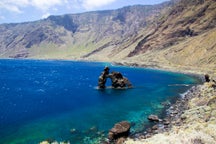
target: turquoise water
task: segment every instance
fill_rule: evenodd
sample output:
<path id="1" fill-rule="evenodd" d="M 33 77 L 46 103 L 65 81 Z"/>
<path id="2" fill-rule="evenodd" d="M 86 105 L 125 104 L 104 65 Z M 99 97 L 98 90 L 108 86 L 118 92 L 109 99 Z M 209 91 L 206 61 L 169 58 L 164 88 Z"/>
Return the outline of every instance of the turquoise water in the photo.
<path id="1" fill-rule="evenodd" d="M 148 115 L 153 114 L 161 115 L 164 108 L 160 103 L 166 101 L 173 101 L 193 85 L 199 82 L 196 78 L 187 75 L 140 68 L 136 68 L 119 66 L 115 66 L 105 63 L 84 62 L 62 61 L 49 61 L 27 60 L 0 60 L 0 144 L 6 144 L 13 143 L 17 144 L 24 143 L 29 143 L 33 144 L 45 140 L 69 141 L 74 144 L 85 143 L 98 143 L 100 139 L 104 139 L 107 135 L 108 130 L 112 128 L 115 123 L 126 119 L 132 123 L 131 133 L 142 131 L 145 126 L 149 125 L 147 118 Z M 103 69 L 106 65 L 110 66 L 111 71 L 119 71 L 130 80 L 134 87 L 133 89 L 119 90 L 110 89 L 98 90 L 97 85 L 98 77 Z M 107 85 L 111 85 L 109 80 Z"/>

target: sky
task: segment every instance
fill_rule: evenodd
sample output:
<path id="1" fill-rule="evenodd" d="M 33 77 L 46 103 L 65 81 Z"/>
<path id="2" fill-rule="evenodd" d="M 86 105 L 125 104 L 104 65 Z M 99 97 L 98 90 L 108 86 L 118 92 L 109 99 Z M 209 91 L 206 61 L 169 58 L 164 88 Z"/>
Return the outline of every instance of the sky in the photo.
<path id="1" fill-rule="evenodd" d="M 38 20 L 46 18 L 51 15 L 58 15 L 69 14 L 80 13 L 89 11 L 104 10 L 115 9 L 120 8 L 126 6 L 133 5 L 137 4 L 148 5 L 158 4 L 168 0 L 0 0 L 0 24 L 7 23 L 16 23 L 32 21 Z"/>

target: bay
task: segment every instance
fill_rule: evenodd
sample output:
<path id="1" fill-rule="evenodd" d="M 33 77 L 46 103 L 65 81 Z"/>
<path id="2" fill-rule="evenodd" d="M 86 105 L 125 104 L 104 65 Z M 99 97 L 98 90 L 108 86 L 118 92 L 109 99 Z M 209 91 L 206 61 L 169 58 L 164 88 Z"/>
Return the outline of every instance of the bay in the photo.
<path id="1" fill-rule="evenodd" d="M 66 61 L 48 60 L 0 60 L 0 144 L 38 143 L 45 140 L 69 141 L 74 144 L 84 143 L 88 144 L 93 143 L 99 143 L 101 139 L 106 138 L 108 131 L 115 123 L 126 120 L 132 123 L 131 133 L 133 133 L 141 131 L 150 124 L 146 118 L 151 114 L 164 115 L 163 111 L 165 107 L 160 103 L 165 102 L 174 102 L 181 94 L 194 85 L 198 84 L 200 81 L 195 77 L 183 74 L 140 68 L 121 66 L 116 66 L 109 63 L 89 62 Z M 104 90 L 97 90 L 98 77 L 105 66 L 109 66 L 112 71 L 119 71 L 130 80 L 134 87 L 133 89 L 117 90 L 108 88 Z M 112 84 L 108 79 L 107 87 Z"/>

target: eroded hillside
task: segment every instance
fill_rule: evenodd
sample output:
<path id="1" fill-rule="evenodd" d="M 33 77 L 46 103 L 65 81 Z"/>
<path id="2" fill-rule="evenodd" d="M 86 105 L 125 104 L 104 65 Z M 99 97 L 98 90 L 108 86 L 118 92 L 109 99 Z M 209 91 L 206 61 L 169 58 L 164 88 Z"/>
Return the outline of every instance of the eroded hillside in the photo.
<path id="1" fill-rule="evenodd" d="M 90 12 L 78 14 L 71 14 L 59 16 L 51 16 L 47 19 L 34 22 L 14 24 L 6 24 L 0 25 L 1 36 L 0 37 L 0 57 L 5 58 L 11 57 L 12 58 L 40 58 L 44 59 L 48 58 L 61 59 L 69 59 L 86 58 L 105 49 L 115 48 L 117 52 L 121 51 L 120 47 L 126 42 L 125 48 L 132 44 L 140 38 L 139 33 L 143 31 L 154 19 L 155 16 L 159 15 L 162 9 L 171 5 L 171 3 L 163 3 L 163 4 L 152 6 L 143 6 L 139 5 L 126 7 L 117 10 L 101 11 Z M 112 56 L 107 56 L 107 59 L 112 59 Z M 96 56 L 95 59 L 100 60 Z"/>
<path id="2" fill-rule="evenodd" d="M 78 14 L 74 14 L 58 16 L 51 16 L 46 19 L 34 22 L 15 24 L 4 24 L 0 25 L 0 58 L 28 58 L 51 59 L 78 59 L 102 61 L 107 61 L 122 62 L 126 64 L 138 64 L 143 66 L 158 67 L 163 68 L 190 69 L 206 71 L 216 71 L 216 0 L 173 0 L 158 5 L 150 6 L 143 6 L 139 5 L 126 7 L 115 10 L 90 12 Z"/>
<path id="3" fill-rule="evenodd" d="M 155 65 L 170 66 L 178 68 L 188 68 L 208 70 L 210 71 L 215 70 L 216 60 L 216 1 L 212 0 L 195 0 L 191 1 L 187 0 L 182 0 L 172 8 L 167 14 L 163 15 L 157 28 L 151 33 L 145 36 L 139 43 L 134 50 L 129 55 L 131 61 L 140 61 L 144 64 L 149 65 Z"/>

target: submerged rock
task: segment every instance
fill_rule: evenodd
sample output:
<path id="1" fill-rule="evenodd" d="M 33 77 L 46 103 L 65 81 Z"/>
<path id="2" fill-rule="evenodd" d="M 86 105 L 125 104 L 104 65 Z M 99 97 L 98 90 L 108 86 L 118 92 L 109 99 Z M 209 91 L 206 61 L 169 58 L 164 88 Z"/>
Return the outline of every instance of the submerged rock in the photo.
<path id="1" fill-rule="evenodd" d="M 70 142 L 60 142 L 54 141 L 50 142 L 48 139 L 47 141 L 43 141 L 39 143 L 42 144 L 70 144 Z"/>
<path id="2" fill-rule="evenodd" d="M 129 122 L 127 121 L 121 121 L 123 122 L 116 123 L 113 128 L 109 131 L 108 135 L 108 139 L 111 141 L 116 140 L 123 137 L 128 137 L 128 136 L 130 132 L 130 128 L 131 126 Z"/>
<path id="3" fill-rule="evenodd" d="M 76 129 L 74 128 L 72 129 L 70 129 L 71 134 L 72 133 L 75 133 L 76 131 Z"/>
<path id="4" fill-rule="evenodd" d="M 157 115 L 150 115 L 149 117 L 148 115 L 148 120 L 156 122 L 159 122 L 159 119 Z"/>

